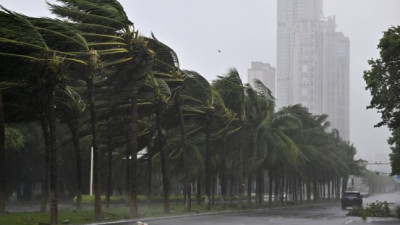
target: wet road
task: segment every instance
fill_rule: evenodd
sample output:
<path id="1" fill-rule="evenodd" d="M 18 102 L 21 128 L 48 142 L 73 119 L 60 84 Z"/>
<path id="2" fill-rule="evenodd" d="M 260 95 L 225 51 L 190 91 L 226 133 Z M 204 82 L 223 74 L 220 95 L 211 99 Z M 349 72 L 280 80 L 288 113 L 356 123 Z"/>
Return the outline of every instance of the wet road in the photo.
<path id="1" fill-rule="evenodd" d="M 346 216 L 350 208 L 342 210 L 339 200 L 338 202 L 326 203 L 309 206 L 295 206 L 283 208 L 266 209 L 246 211 L 230 213 L 223 213 L 204 215 L 168 217 L 166 218 L 157 218 L 143 219 L 142 221 L 152 225 L 222 225 L 312 225 L 349 224 L 353 225 L 366 224 L 379 224 L 384 225 L 395 224 L 400 225 L 400 219 L 390 218 L 369 218 L 365 221 L 358 217 L 352 217 Z M 364 205 L 376 201 L 385 201 L 389 202 L 391 209 L 400 205 L 400 192 L 395 193 L 375 195 L 368 198 L 364 198 Z M 38 204 L 31 206 L 9 205 L 7 210 L 14 211 L 38 211 Z M 136 225 L 136 221 L 114 222 L 103 223 L 108 225 L 112 224 L 119 225 Z M 60 208 L 65 207 L 71 207 L 70 203 L 69 205 L 61 205 Z"/>
<path id="2" fill-rule="evenodd" d="M 150 225 L 174 225 L 178 224 L 193 225 L 305 225 L 336 224 L 350 224 L 354 225 L 363 224 L 400 224 L 400 220 L 393 218 L 367 218 L 366 222 L 361 219 L 362 218 L 345 216 L 349 210 L 342 210 L 339 201 L 334 203 L 320 204 L 309 206 L 302 206 L 286 208 L 264 209 L 260 210 L 235 213 L 216 214 L 196 216 L 178 217 L 174 218 L 151 220 L 145 221 Z M 373 202 L 379 199 L 384 201 L 386 197 L 389 201 L 395 199 L 395 203 L 398 204 L 398 199 L 400 199 L 400 193 L 393 196 L 383 195 L 363 199 L 366 203 Z"/>

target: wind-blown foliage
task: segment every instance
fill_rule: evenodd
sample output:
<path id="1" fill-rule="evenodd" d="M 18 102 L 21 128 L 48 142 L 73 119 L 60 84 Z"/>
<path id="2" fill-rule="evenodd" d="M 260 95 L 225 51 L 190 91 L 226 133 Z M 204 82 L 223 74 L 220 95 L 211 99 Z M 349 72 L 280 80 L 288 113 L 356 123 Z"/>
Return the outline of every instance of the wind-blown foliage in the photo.
<path id="1" fill-rule="evenodd" d="M 368 107 L 368 109 L 375 108 L 381 115 L 381 121 L 376 126 L 378 127 L 386 125 L 392 132 L 392 137 L 388 140 L 389 144 L 394 145 L 390 157 L 392 168 L 392 174 L 400 174 L 400 158 L 398 142 L 398 130 L 400 126 L 399 97 L 400 89 L 399 90 L 400 53 L 400 26 L 392 26 L 386 31 L 384 33 L 377 46 L 380 51 L 380 57 L 377 59 L 372 59 L 367 62 L 371 67 L 371 69 L 364 71 L 364 80 L 366 81 L 366 85 L 365 89 L 370 91 L 372 98 Z"/>
<path id="2" fill-rule="evenodd" d="M 43 151 L 31 153 L 45 159 L 42 184 L 48 181 L 46 160 L 51 156 L 51 209 L 50 224 L 57 224 L 57 204 L 59 191 L 54 183 L 57 173 L 57 156 L 61 167 L 69 168 L 71 163 L 67 155 L 75 154 L 76 173 L 58 179 L 64 182 L 68 191 L 78 196 L 87 191 L 86 184 L 81 178 L 87 169 L 86 163 L 90 158 L 85 150 L 93 146 L 95 166 L 95 220 L 102 220 L 100 195 L 104 192 L 101 187 L 107 183 L 107 199 L 115 192 L 124 193 L 129 203 L 131 217 L 138 217 L 137 194 L 147 194 L 149 202 L 152 194 L 162 195 L 164 199 L 164 211 L 168 214 L 170 191 L 185 195 L 185 210 L 190 211 L 191 187 L 196 186 L 198 201 L 204 196 L 207 210 L 215 203 L 214 196 L 218 194 L 217 179 L 221 186 L 221 206 L 225 207 L 228 194 L 238 196 L 238 208 L 244 208 L 243 195 L 247 186 L 247 203 L 252 205 L 253 184 L 255 180 L 257 205 L 261 207 L 264 200 L 264 191 L 268 190 L 270 204 L 274 195 L 276 202 L 290 197 L 292 201 L 315 200 L 321 198 L 337 198 L 346 187 L 348 176 L 360 173 L 360 167 L 354 159 L 355 149 L 351 143 L 342 140 L 336 129 L 329 130 L 329 118 L 325 115 L 312 115 L 302 105 L 287 106 L 275 112 L 275 99 L 265 84 L 255 80 L 255 86 L 243 83 L 237 70 L 233 69 L 211 81 L 194 71 L 180 69 L 178 57 L 174 50 L 155 37 L 144 37 L 136 30 L 120 3 L 115 0 L 59 0 L 57 4 L 48 4 L 52 13 L 65 20 L 42 18 L 32 18 L 1 8 L 0 16 L 0 116 L 0 137 L 2 141 L 0 151 L 0 166 L 4 169 L 5 153 L 5 138 L 14 138 L 4 135 L 6 125 L 21 124 L 38 127 L 34 122 L 40 122 L 43 133 Z M 0 212 L 4 212 L 5 199 L 12 191 L 5 179 L 5 175 L 0 173 Z M 101 160 L 102 150 L 107 150 L 107 160 Z M 107 182 L 99 180 L 101 174 L 107 174 Z M 61 138 L 58 132 L 68 135 L 59 142 Z M 22 144 L 12 148 L 27 148 Z M 63 152 L 56 152 L 61 145 Z M 45 188 L 42 196 L 47 196 Z"/>

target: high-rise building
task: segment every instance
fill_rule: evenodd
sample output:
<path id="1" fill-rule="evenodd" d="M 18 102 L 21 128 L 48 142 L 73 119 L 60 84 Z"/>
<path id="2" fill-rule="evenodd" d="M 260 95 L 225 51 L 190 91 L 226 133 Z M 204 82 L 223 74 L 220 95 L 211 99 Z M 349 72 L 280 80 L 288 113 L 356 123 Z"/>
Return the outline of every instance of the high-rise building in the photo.
<path id="1" fill-rule="evenodd" d="M 345 37 L 343 33 L 335 31 L 336 25 L 334 17 L 330 17 L 325 21 L 324 32 L 324 74 L 323 97 L 324 101 L 323 108 L 323 112 L 329 116 L 329 120 L 331 123 L 331 127 L 338 129 L 341 137 L 346 140 L 349 140 L 350 133 L 350 77 L 349 73 L 350 67 L 350 43 L 349 38 Z"/>
<path id="2" fill-rule="evenodd" d="M 277 35 L 277 108 L 290 105 L 301 104 L 309 109 L 309 112 L 316 115 L 327 114 L 332 128 L 338 129 L 341 137 L 349 141 L 349 40 L 341 33 L 336 31 L 336 26 L 334 18 L 323 18 L 322 0 L 277 0 L 278 4 Z"/>
<path id="3" fill-rule="evenodd" d="M 254 86 L 254 80 L 257 79 L 261 81 L 265 86 L 269 88 L 271 92 L 274 97 L 276 96 L 276 89 L 275 68 L 270 65 L 271 64 L 260 62 L 251 62 L 251 67 L 248 71 L 248 82 L 252 85 Z"/>
<path id="4" fill-rule="evenodd" d="M 278 108 L 289 105 L 300 104 L 309 107 L 309 110 L 316 113 L 321 113 L 321 101 L 314 93 L 321 87 L 320 83 L 316 78 L 322 69 L 319 65 L 321 60 L 322 38 L 321 20 L 323 16 L 322 11 L 322 0 L 278 0 L 277 39 L 277 104 Z"/>

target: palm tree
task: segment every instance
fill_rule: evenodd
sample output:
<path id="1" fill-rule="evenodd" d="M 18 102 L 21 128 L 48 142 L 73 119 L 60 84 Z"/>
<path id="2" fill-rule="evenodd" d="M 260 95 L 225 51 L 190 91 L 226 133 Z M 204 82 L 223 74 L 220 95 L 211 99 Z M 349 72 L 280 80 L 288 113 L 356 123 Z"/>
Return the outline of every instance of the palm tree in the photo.
<path id="1" fill-rule="evenodd" d="M 205 201 L 206 209 L 210 211 L 211 205 L 211 186 L 211 145 L 213 133 L 223 133 L 223 130 L 227 127 L 226 123 L 217 129 L 211 127 L 219 122 L 215 118 L 220 114 L 224 114 L 226 109 L 220 96 L 212 88 L 208 81 L 202 76 L 196 72 L 192 71 L 184 71 L 187 77 L 186 77 L 181 94 L 183 104 L 182 107 L 183 112 L 189 124 L 196 124 L 194 128 L 190 130 L 191 136 L 202 137 L 198 132 L 202 132 L 205 136 L 205 140 L 197 140 L 196 141 L 199 145 L 205 143 L 204 161 L 205 179 L 205 191 L 206 197 Z"/>
<path id="2" fill-rule="evenodd" d="M 46 69 L 44 73 L 44 76 L 47 81 L 45 87 L 47 94 L 49 122 L 50 146 L 50 186 L 51 208 L 50 206 L 51 214 L 51 224 L 57 224 L 58 213 L 57 200 L 57 158 L 56 129 L 55 98 L 55 94 L 57 86 L 61 86 L 60 81 L 65 72 L 64 73 L 65 67 L 64 62 L 65 56 L 63 57 L 53 54 L 45 63 Z M 37 29 L 44 38 L 43 38 L 49 46 L 55 49 L 63 51 L 82 49 L 82 42 L 84 43 L 83 39 L 75 30 L 70 28 L 60 21 L 45 19 L 30 19 L 30 21 Z M 61 47 L 57 42 L 63 39 L 71 42 L 70 46 L 64 43 Z M 78 59 L 70 58 L 71 62 L 77 62 L 80 64 L 84 64 L 84 62 Z M 70 56 L 74 57 L 71 53 Z"/>
<path id="3" fill-rule="evenodd" d="M 235 68 L 231 68 L 225 76 L 218 76 L 218 79 L 213 82 L 213 86 L 220 94 L 224 101 L 226 107 L 236 114 L 238 118 L 241 127 L 243 127 L 245 118 L 245 88 L 241 80 L 240 76 L 238 72 Z M 239 140 L 241 139 L 239 136 L 238 145 L 239 150 L 238 155 L 239 159 L 238 184 L 238 207 L 240 210 L 243 206 L 242 199 L 243 201 L 243 187 L 244 183 L 243 176 L 243 143 Z"/>
<path id="4" fill-rule="evenodd" d="M 327 186 L 329 191 L 329 183 L 334 183 L 338 184 L 338 177 L 343 177 L 343 181 L 351 173 L 355 173 L 357 169 L 351 171 L 350 167 L 357 168 L 356 164 L 353 159 L 355 153 L 355 149 L 339 139 L 334 129 L 332 134 L 325 132 L 329 126 L 326 115 L 311 115 L 306 108 L 299 105 L 283 107 L 279 113 L 289 113 L 296 116 L 301 122 L 301 127 L 286 129 L 283 131 L 294 140 L 300 151 L 300 157 L 297 158 L 297 162 L 293 168 L 289 168 L 292 174 L 296 174 L 305 183 L 307 191 L 307 199 L 311 199 L 311 194 L 313 191 L 314 200 L 329 197 L 324 194 Z"/>
<path id="5" fill-rule="evenodd" d="M 211 115 L 214 111 L 213 100 L 213 93 L 210 85 L 206 79 L 199 74 L 193 71 L 185 71 L 187 78 L 184 84 L 184 89 L 182 93 L 183 103 L 184 101 L 183 110 L 186 115 L 193 115 L 200 116 L 205 122 L 200 125 L 201 129 L 205 131 L 206 137 L 206 144 L 204 157 L 205 167 L 205 191 L 206 197 L 205 202 L 206 206 L 206 210 L 210 210 L 210 155 L 211 133 L 211 122 L 210 124 Z"/>
<path id="6" fill-rule="evenodd" d="M 170 184 L 169 167 L 169 155 L 167 149 L 165 148 L 165 144 L 163 140 L 164 138 L 162 124 L 162 114 L 164 110 L 171 95 L 171 92 L 168 86 L 164 80 L 155 78 L 154 76 L 150 76 L 151 78 L 151 86 L 154 92 L 154 99 L 150 102 L 153 102 L 155 109 L 156 124 L 157 136 L 157 146 L 160 152 L 161 166 L 163 184 L 164 198 L 164 213 L 170 213 L 169 202 L 169 188 Z"/>
<path id="7" fill-rule="evenodd" d="M 14 54 L 9 48 L 9 42 L 15 41 L 13 39 L 17 38 L 22 32 L 26 32 L 25 34 L 32 35 L 26 30 L 20 28 L 19 17 L 13 18 L 12 14 L 7 10 L 1 7 L 0 14 L 0 22 L 1 20 L 0 29 L 0 65 L 3 72 L 1 77 L 0 84 L 0 105 L 1 103 L 0 112 L 0 178 L 0 213 L 5 213 L 5 200 L 6 202 L 5 193 L 6 183 L 5 150 L 5 120 L 4 118 L 5 110 L 3 98 L 4 93 L 13 86 L 13 80 L 17 80 L 13 74 L 14 70 L 9 70 L 9 66 L 15 65 L 10 58 Z M 20 33 L 16 34 L 18 30 Z M 14 31 L 11 34 L 10 31 Z"/>
<path id="8" fill-rule="evenodd" d="M 86 75 L 86 80 L 89 93 L 89 98 L 91 117 L 93 141 L 94 163 L 95 208 L 95 216 L 96 220 L 101 220 L 101 208 L 100 165 L 98 151 L 98 134 L 97 115 L 95 107 L 95 102 L 94 85 L 93 81 L 99 68 L 99 60 L 98 51 L 92 48 L 99 48 L 99 53 L 106 56 L 104 64 L 105 67 L 128 62 L 133 60 L 132 54 L 136 56 L 135 52 L 130 52 L 130 50 L 135 50 L 132 45 L 134 43 L 137 33 L 132 32 L 132 22 L 129 21 L 123 8 L 118 1 L 110 1 L 106 0 L 102 1 L 93 0 L 89 1 L 84 1 L 80 0 L 76 1 L 60 0 L 64 5 L 49 4 L 51 11 L 58 16 L 66 18 L 72 21 L 79 30 L 84 33 L 86 39 L 90 42 L 89 46 L 92 47 L 90 57 L 89 71 Z M 135 162 L 137 150 L 137 90 L 133 90 L 131 100 L 132 116 L 131 129 L 132 135 L 131 143 L 133 156 L 132 157 L 132 172 L 134 174 L 136 166 Z M 136 190 L 135 181 L 131 182 L 131 215 L 137 216 L 136 197 Z M 124 69 L 118 68 L 118 73 L 124 76 L 133 72 L 128 69 Z M 115 58 L 116 54 L 124 53 Z M 130 177 L 135 180 L 135 174 Z"/>
<path id="9" fill-rule="evenodd" d="M 191 211 L 191 173 L 190 166 L 189 153 L 189 149 L 187 145 L 186 132 L 185 125 L 184 116 L 182 108 L 182 101 L 180 91 L 180 89 L 177 89 L 175 95 L 176 108 L 178 112 L 179 121 L 181 132 L 181 138 L 183 153 L 183 161 L 185 174 L 184 183 L 185 205 L 185 210 L 186 212 Z"/>
<path id="10" fill-rule="evenodd" d="M 164 212 L 169 213 L 169 166 L 169 161 L 167 149 L 166 150 L 163 142 L 161 114 L 165 112 L 170 98 L 175 94 L 175 107 L 179 115 L 179 124 L 181 132 L 181 147 L 183 148 L 184 156 L 184 163 L 186 174 L 185 180 L 189 182 L 190 178 L 188 161 L 188 151 L 186 143 L 186 135 L 183 115 L 181 105 L 179 91 L 185 77 L 179 67 L 179 61 L 175 52 L 168 46 L 156 39 L 152 33 L 152 38 L 147 39 L 149 48 L 154 52 L 154 63 L 152 66 L 152 71 L 149 75 L 150 80 L 152 81 L 150 85 L 153 90 L 153 103 L 155 108 L 158 145 L 160 152 L 162 167 L 164 195 Z M 190 211 L 190 196 L 186 199 L 185 210 Z M 191 193 L 186 191 L 190 190 L 190 184 L 185 182 L 186 189 L 184 194 Z"/>
<path id="11" fill-rule="evenodd" d="M 57 111 L 60 121 L 66 123 L 71 132 L 72 140 L 74 148 L 76 168 L 76 191 L 77 201 L 76 205 L 77 211 L 81 209 L 82 194 L 83 190 L 82 181 L 82 160 L 80 144 L 79 137 L 79 132 L 80 120 L 85 109 L 86 105 L 81 97 L 74 89 L 68 87 L 64 90 L 58 92 Z"/>
<path id="12" fill-rule="evenodd" d="M 272 200 L 273 182 L 275 185 L 275 200 L 278 200 L 278 183 L 277 171 L 281 169 L 280 166 L 285 164 L 285 167 L 295 167 L 296 163 L 296 159 L 299 154 L 299 150 L 298 147 L 290 135 L 289 131 L 297 132 L 298 129 L 302 127 L 300 119 L 290 112 L 280 110 L 280 111 L 270 114 L 260 124 L 258 132 L 260 136 L 257 140 L 262 149 L 265 148 L 264 151 L 259 151 L 264 158 L 261 166 L 257 169 L 261 179 L 263 169 L 267 169 L 269 177 L 269 203 L 270 205 Z M 262 197 L 261 190 L 258 190 L 258 201 L 259 207 L 263 201 Z M 262 188 L 262 185 L 257 187 Z"/>
<path id="13" fill-rule="evenodd" d="M 81 61 L 74 58 L 74 54 L 67 52 L 70 47 L 66 43 L 72 43 L 72 46 L 76 46 L 76 44 L 81 38 L 77 36 L 75 30 L 71 29 L 61 22 L 56 20 L 36 18 L 31 18 L 11 12 L 3 8 L 2 15 L 7 24 L 2 33 L 1 44 L 8 47 L 2 47 L 0 54 L 6 57 L 12 57 L 18 60 L 29 60 L 30 63 L 34 63 L 32 66 L 32 72 L 41 75 L 37 77 L 43 81 L 39 83 L 39 88 L 44 90 L 47 103 L 48 121 L 49 126 L 50 158 L 50 179 L 51 207 L 50 220 L 51 224 L 56 224 L 58 211 L 57 206 L 57 153 L 55 115 L 55 104 L 54 93 L 57 88 L 62 86 L 62 79 L 64 67 L 66 62 L 75 62 L 82 63 Z M 58 45 L 59 40 L 63 40 L 63 46 Z M 12 44 L 16 48 L 9 48 Z M 75 47 L 70 50 L 75 50 Z"/>
<path id="14" fill-rule="evenodd" d="M 246 111 L 245 125 L 244 128 L 247 134 L 247 145 L 249 150 L 247 156 L 247 161 L 248 169 L 247 167 L 248 179 L 248 204 L 251 204 L 251 174 L 256 172 L 258 180 L 262 177 L 262 169 L 261 167 L 265 160 L 268 150 L 268 145 L 266 135 L 266 131 L 268 131 L 275 105 L 273 95 L 272 97 L 271 92 L 260 80 L 254 80 L 255 88 L 249 85 L 246 85 L 246 99 L 245 103 Z M 258 185 L 257 192 L 258 198 L 257 200 L 260 206 L 262 202 L 262 194 L 261 192 L 262 186 Z M 256 181 L 260 184 L 261 180 Z"/>

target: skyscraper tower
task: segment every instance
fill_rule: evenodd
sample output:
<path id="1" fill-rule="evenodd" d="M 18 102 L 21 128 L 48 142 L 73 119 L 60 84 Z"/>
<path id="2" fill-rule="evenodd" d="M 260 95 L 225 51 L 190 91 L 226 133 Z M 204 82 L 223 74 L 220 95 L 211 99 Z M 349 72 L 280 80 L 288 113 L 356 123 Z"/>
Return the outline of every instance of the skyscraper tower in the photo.
<path id="1" fill-rule="evenodd" d="M 331 127 L 338 129 L 341 137 L 346 140 L 349 140 L 350 125 L 350 77 L 349 73 L 350 67 L 350 43 L 349 38 L 345 37 L 344 34 L 335 30 L 336 26 L 335 19 L 334 17 L 330 17 L 325 20 L 324 27 L 324 67 L 323 72 L 324 76 L 323 95 L 323 113 L 329 115 L 329 120 L 331 123 Z"/>
<path id="2" fill-rule="evenodd" d="M 278 49 L 277 54 L 277 104 L 278 108 L 289 105 L 301 104 L 309 108 L 310 112 L 318 114 L 322 113 L 322 102 L 321 95 L 317 94 L 321 92 L 322 84 L 319 78 L 322 72 L 322 34 L 321 21 L 323 17 L 322 10 L 322 0 L 278 0 L 278 18 L 277 23 L 278 35 L 277 42 Z"/>
<path id="3" fill-rule="evenodd" d="M 348 39 L 341 33 L 335 31 L 336 24 L 333 18 L 327 20 L 323 17 L 322 0 L 277 0 L 278 5 L 277 32 L 277 105 L 278 109 L 284 106 L 297 104 L 301 104 L 309 109 L 309 112 L 316 115 L 327 114 L 333 128 L 338 129 L 341 137 L 347 140 L 349 139 L 349 43 Z M 338 105 L 339 101 L 343 105 Z M 342 53 L 339 58 L 339 52 Z M 342 91 L 339 91 L 339 86 Z"/>

